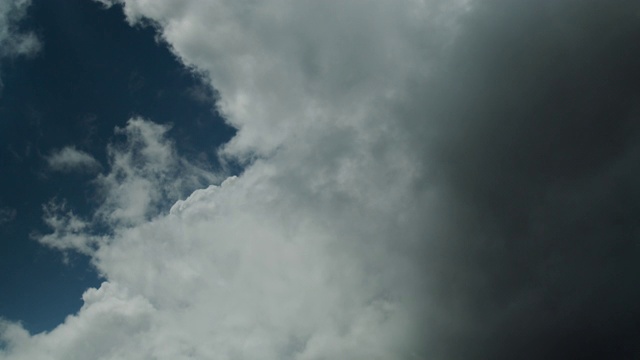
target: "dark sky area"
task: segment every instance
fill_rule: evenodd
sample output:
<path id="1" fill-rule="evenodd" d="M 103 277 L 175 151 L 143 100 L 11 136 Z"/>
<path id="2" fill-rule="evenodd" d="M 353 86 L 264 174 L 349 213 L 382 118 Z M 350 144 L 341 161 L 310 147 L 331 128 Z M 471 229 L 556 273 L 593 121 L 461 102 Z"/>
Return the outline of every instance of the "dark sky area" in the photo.
<path id="1" fill-rule="evenodd" d="M 4 86 L 0 100 L 0 207 L 15 210 L 15 219 L 0 227 L 0 314 L 12 320 L 21 320 L 29 331 L 38 332 L 51 329 L 81 306 L 81 294 L 87 287 L 99 285 L 100 281 L 84 256 L 70 253 L 68 264 L 63 263 L 63 254 L 40 245 L 29 236 L 33 231 L 47 232 L 42 221 L 42 205 L 52 198 L 63 198 L 80 213 L 92 206 L 91 174 L 59 173 L 48 170 L 44 158 L 52 151 L 71 145 L 96 157 L 102 164 L 106 165 L 105 145 L 114 137 L 114 126 L 123 126 L 131 116 L 140 116 L 173 125 L 171 134 L 180 150 L 212 168 L 217 167 L 215 152 L 217 146 L 234 134 L 215 114 L 208 89 L 176 60 L 166 47 L 155 42 L 155 32 L 150 28 L 128 26 L 121 11 L 115 8 L 106 10 L 98 3 L 82 0 L 56 1 L 40 0 L 33 3 L 20 26 L 35 31 L 43 47 L 35 57 L 4 60 L 2 72 Z"/>

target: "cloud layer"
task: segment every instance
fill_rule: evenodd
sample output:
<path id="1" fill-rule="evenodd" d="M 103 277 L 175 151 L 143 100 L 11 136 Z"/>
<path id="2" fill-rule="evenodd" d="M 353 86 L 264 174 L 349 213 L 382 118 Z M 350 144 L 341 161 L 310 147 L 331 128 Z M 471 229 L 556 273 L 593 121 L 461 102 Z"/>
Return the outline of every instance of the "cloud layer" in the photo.
<path id="1" fill-rule="evenodd" d="M 218 108 L 239 134 L 219 152 L 248 165 L 241 176 L 195 191 L 172 206 L 166 204 L 205 182 L 219 183 L 219 175 L 210 174 L 175 154 L 164 127 L 133 118 L 124 130 L 126 141 L 112 147 L 110 170 L 95 180 L 105 200 L 92 217 L 79 217 L 55 204 L 46 212 L 53 233 L 40 238 L 45 245 L 87 253 L 107 281 L 84 295 L 80 312 L 49 333 L 29 335 L 18 324 L 5 323 L 1 359 L 547 359 L 632 357 L 639 353 L 638 125 L 640 95 L 640 5 L 624 1 L 120 1 L 129 23 L 150 22 L 184 64 L 200 74 L 219 92 Z"/>

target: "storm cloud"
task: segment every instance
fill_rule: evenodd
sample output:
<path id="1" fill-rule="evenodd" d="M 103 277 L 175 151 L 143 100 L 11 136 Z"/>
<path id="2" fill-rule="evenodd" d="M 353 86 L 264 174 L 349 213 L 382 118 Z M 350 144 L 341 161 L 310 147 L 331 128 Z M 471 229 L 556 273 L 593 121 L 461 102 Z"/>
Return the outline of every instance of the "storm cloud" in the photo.
<path id="1" fill-rule="evenodd" d="M 640 48 L 636 42 L 640 29 L 638 4 L 630 2 L 568 1 L 523 3 L 488 1 L 475 3 L 472 10 L 461 19 L 459 34 L 432 78 L 432 87 L 418 81 L 411 90 L 414 96 L 400 108 L 401 117 L 417 129 L 414 141 L 431 173 L 422 180 L 424 189 L 435 186 L 441 189 L 437 221 L 430 220 L 424 234 L 436 234 L 435 259 L 426 255 L 425 273 L 432 282 L 429 293 L 437 295 L 442 322 L 433 341 L 446 358 L 531 358 L 629 358 L 638 355 L 638 273 L 638 193 L 639 168 L 638 109 Z"/>

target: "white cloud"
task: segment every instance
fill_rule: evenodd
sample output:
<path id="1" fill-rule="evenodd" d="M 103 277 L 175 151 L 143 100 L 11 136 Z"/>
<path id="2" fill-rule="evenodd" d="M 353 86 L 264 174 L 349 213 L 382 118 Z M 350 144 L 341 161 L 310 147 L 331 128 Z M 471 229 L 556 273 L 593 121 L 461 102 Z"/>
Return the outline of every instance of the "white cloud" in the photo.
<path id="1" fill-rule="evenodd" d="M 83 296 L 85 304 L 80 312 L 49 333 L 29 335 L 16 324 L 7 324 L 2 339 L 8 344 L 0 358 L 15 359 L 29 358 L 82 359 L 89 355 L 101 359 L 144 359 L 219 358 L 310 359 L 341 356 L 358 359 L 408 358 L 411 347 L 411 298 L 415 297 L 414 282 L 405 276 L 416 270 L 401 252 L 387 248 L 389 232 L 386 207 L 362 198 L 334 199 L 327 189 L 307 190 L 288 188 L 299 179 L 283 179 L 278 169 L 282 164 L 258 161 L 241 176 L 228 178 L 220 185 L 197 190 L 184 200 L 176 202 L 167 213 L 152 205 L 150 199 L 176 195 L 181 181 L 202 177 L 203 172 L 176 155 L 171 143 L 163 137 L 167 128 L 134 118 L 122 131 L 128 139 L 119 146 L 111 146 L 111 171 L 96 180 L 106 199 L 91 219 L 82 219 L 61 205 L 53 203 L 46 208 L 45 219 L 54 232 L 38 238 L 42 243 L 65 251 L 72 249 L 92 256 L 95 266 L 108 281 L 99 290 L 91 289 Z M 105 224 L 109 226 L 111 233 L 97 231 Z M 209 175 L 206 179 L 215 183 L 215 176 Z M 146 201 L 133 204 L 140 197 Z"/>
<path id="2" fill-rule="evenodd" d="M 7 352 L 11 353 L 11 359 L 99 359 L 105 358 L 114 359 L 142 359 L 142 357 L 130 356 L 126 343 L 131 344 L 139 339 L 136 335 L 150 328 L 150 318 L 154 313 L 154 309 L 146 300 L 139 296 L 132 296 L 124 289 L 109 283 L 103 283 L 99 289 L 90 289 L 82 296 L 84 304 L 77 315 L 67 317 L 66 322 L 51 332 L 31 336 L 22 329 L 20 325 L 6 322 L 0 322 L 4 340 L 8 345 L 4 350 L 0 350 L 0 356 L 4 357 Z"/>
<path id="3" fill-rule="evenodd" d="M 91 229 L 99 225 L 120 229 L 142 224 L 156 217 L 175 200 L 206 184 L 217 182 L 219 177 L 190 163 L 176 154 L 173 144 L 166 138 L 167 126 L 152 123 L 139 118 L 132 118 L 123 129 L 116 127 L 115 133 L 124 137 L 123 141 L 111 144 L 108 148 L 110 171 L 105 174 L 98 174 L 93 181 L 97 194 L 102 200 L 101 204 L 91 217 L 83 218 L 69 210 L 64 202 L 52 201 L 44 207 L 44 220 L 53 232 L 38 238 L 43 244 L 63 250 L 73 249 L 89 255 L 99 245 L 106 241 L 106 236 L 91 233 Z"/>
<path id="4" fill-rule="evenodd" d="M 415 118 L 398 118 L 397 108 L 405 101 L 413 81 L 420 81 L 433 70 L 431 53 L 446 45 L 454 32 L 453 19 L 463 7 L 437 1 L 121 1 L 131 24 L 145 18 L 158 25 L 161 36 L 185 64 L 202 74 L 219 93 L 221 114 L 240 131 L 221 152 L 221 157 L 253 161 L 240 177 L 228 179 L 219 185 L 202 188 L 171 207 L 168 203 L 207 183 L 220 184 L 220 178 L 182 159 L 165 136 L 167 128 L 141 119 L 131 119 L 125 128 L 115 130 L 127 139 L 109 148 L 110 170 L 94 180 L 105 200 L 93 215 L 83 218 L 53 203 L 44 217 L 53 232 L 40 238 L 42 243 L 62 250 L 74 249 L 90 256 L 107 283 L 84 294 L 85 307 L 50 333 L 28 335 L 15 323 L 1 334 L 7 346 L 0 359 L 411 359 L 425 357 L 424 330 L 436 313 L 428 307 L 422 259 L 427 241 L 423 215 L 434 210 L 427 200 L 431 193 L 420 186 L 425 170 L 412 140 Z"/>
<path id="5" fill-rule="evenodd" d="M 48 165 L 51 170 L 64 172 L 79 171 L 95 171 L 100 169 L 100 164 L 96 159 L 86 152 L 79 150 L 72 146 L 68 146 L 52 152 L 46 159 Z"/>

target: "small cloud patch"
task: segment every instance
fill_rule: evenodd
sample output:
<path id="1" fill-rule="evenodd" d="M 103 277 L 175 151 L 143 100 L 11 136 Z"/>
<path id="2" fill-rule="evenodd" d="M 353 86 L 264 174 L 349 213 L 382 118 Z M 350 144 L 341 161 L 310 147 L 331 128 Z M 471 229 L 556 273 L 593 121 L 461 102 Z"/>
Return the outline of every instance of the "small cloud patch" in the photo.
<path id="1" fill-rule="evenodd" d="M 76 171 L 83 172 L 94 172 L 100 169 L 101 167 L 97 160 L 89 154 L 83 151 L 79 150 L 72 146 L 68 146 L 53 152 L 45 158 L 49 168 L 54 171 L 65 172 L 72 172 Z"/>

